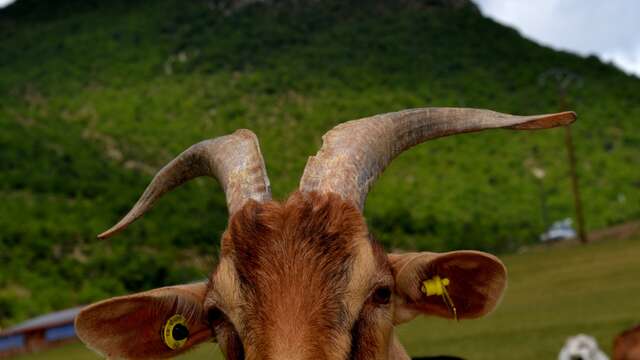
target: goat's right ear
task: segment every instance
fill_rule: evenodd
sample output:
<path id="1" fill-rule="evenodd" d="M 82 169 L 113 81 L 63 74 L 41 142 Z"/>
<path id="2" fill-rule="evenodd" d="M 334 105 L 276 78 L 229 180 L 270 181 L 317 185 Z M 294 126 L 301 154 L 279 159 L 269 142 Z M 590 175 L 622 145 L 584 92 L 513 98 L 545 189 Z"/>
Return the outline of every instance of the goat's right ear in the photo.
<path id="1" fill-rule="evenodd" d="M 456 308 L 458 319 L 472 319 L 486 315 L 496 307 L 502 297 L 507 281 L 507 275 L 505 266 L 498 258 L 490 254 L 476 251 L 454 251 L 447 253 L 432 253 L 428 252 L 397 254 L 389 254 L 389 260 L 394 274 L 397 299 L 394 322 L 398 324 L 410 320 L 419 314 L 432 315 L 448 318 L 453 318 L 452 305 Z M 424 282 L 436 276 L 446 279 L 448 283 L 444 285 L 438 285 L 445 287 L 450 300 L 453 304 L 448 305 L 442 295 L 427 296 L 423 291 Z"/>
<path id="2" fill-rule="evenodd" d="M 79 313 L 75 322 L 76 330 L 79 337 L 86 345 L 107 358 L 152 359 L 172 357 L 185 351 L 202 342 L 212 338 L 213 334 L 207 323 L 202 305 L 207 291 L 207 282 L 161 288 L 136 294 L 109 299 L 88 306 Z M 170 337 L 169 342 L 174 349 L 167 344 L 166 336 Z M 180 324 L 176 331 L 176 319 Z M 170 331 L 165 334 L 167 325 Z"/>

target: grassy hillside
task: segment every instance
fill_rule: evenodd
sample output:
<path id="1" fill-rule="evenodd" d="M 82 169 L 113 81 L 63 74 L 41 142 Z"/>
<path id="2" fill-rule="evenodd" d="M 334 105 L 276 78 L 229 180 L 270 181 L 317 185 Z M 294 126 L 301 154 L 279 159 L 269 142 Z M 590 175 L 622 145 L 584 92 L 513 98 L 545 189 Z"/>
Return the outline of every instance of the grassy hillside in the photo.
<path id="1" fill-rule="evenodd" d="M 206 1 L 183 2 L 175 0 L 125 2 L 20 0 L 0 14 L 0 214 L 0 327 L 33 315 L 109 296 L 206 276 L 215 256 L 214 248 L 227 220 L 221 189 L 211 180 L 198 180 L 164 198 L 152 212 L 114 240 L 99 243 L 93 236 L 113 224 L 135 201 L 157 169 L 193 143 L 246 127 L 258 133 L 276 197 L 282 198 L 295 189 L 307 157 L 319 148 L 321 134 L 340 122 L 377 113 L 422 106 L 467 106 L 524 114 L 558 111 L 554 87 L 539 85 L 539 75 L 550 69 L 564 68 L 582 76 L 582 86 L 571 91 L 568 101 L 581 116 L 574 129 L 588 227 L 593 229 L 640 217 L 640 131 L 640 81 L 594 58 L 582 58 L 544 48 L 481 16 L 472 6 L 456 9 L 441 5 L 445 1 L 323 1 L 304 6 L 297 1 L 277 6 L 253 5 L 234 12 L 221 11 Z M 380 180 L 369 197 L 366 214 L 376 236 L 389 248 L 445 249 L 474 248 L 506 252 L 533 241 L 543 229 L 539 185 L 531 174 L 533 166 L 547 171 L 542 184 L 551 220 L 573 215 L 561 129 L 542 132 L 493 132 L 448 138 L 425 144 L 400 156 Z"/>
<path id="2" fill-rule="evenodd" d="M 523 254 L 503 256 L 510 272 L 510 283 L 502 303 L 498 309 L 488 317 L 479 320 L 455 322 L 431 318 L 419 318 L 399 328 L 399 336 L 411 355 L 418 356 L 444 354 L 453 354 L 472 360 L 524 360 L 555 359 L 566 338 L 579 333 L 586 333 L 597 337 L 600 347 L 610 355 L 613 338 L 623 330 L 640 321 L 640 304 L 637 300 L 640 288 L 637 276 L 640 271 L 640 239 L 605 241 L 582 247 L 569 247 L 550 249 L 542 248 Z M 86 360 L 99 358 L 79 344 L 39 354 L 22 357 L 18 360 L 58 359 L 73 360 Z M 222 359 L 216 345 L 205 345 L 179 359 L 188 360 L 211 359 L 211 353 L 215 353 L 214 359 Z"/>

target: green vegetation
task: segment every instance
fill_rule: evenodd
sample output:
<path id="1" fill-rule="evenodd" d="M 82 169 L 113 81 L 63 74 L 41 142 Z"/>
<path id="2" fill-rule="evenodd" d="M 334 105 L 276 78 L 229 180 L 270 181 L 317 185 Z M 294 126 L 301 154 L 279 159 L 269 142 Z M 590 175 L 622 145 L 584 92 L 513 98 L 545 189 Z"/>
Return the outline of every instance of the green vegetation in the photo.
<path id="1" fill-rule="evenodd" d="M 483 17 L 471 5 L 457 10 L 442 5 L 446 1 L 381 2 L 328 0 L 301 6 L 299 1 L 276 6 L 256 4 L 228 14 L 211 7 L 217 1 L 46 1 L 20 0 L 0 14 L 0 228 L 0 326 L 7 326 L 30 316 L 115 295 L 205 277 L 215 259 L 215 247 L 227 220 L 221 189 L 211 180 L 199 180 L 165 197 L 150 214 L 113 240 L 100 242 L 94 236 L 117 221 L 135 201 L 157 169 L 193 143 L 243 127 L 253 129 L 260 138 L 276 198 L 282 198 L 295 189 L 307 157 L 319 148 L 322 134 L 339 122 L 378 113 L 423 106 L 468 106 L 522 114 L 558 111 L 554 87 L 538 84 L 539 75 L 552 68 L 565 68 L 581 76 L 583 85 L 570 92 L 569 103 L 581 116 L 574 129 L 588 228 L 593 229 L 640 217 L 640 132 L 636 131 L 640 110 L 640 81 L 594 58 L 583 58 L 545 48 L 522 38 L 518 33 Z M 561 128 L 543 132 L 492 132 L 460 136 L 427 143 L 400 156 L 383 176 L 369 197 L 366 215 L 375 235 L 389 248 L 443 249 L 474 248 L 506 253 L 535 240 L 544 227 L 540 211 L 540 186 L 530 172 L 534 166 L 546 170 L 542 181 L 550 220 L 573 215 Z"/>
<path id="2" fill-rule="evenodd" d="M 399 336 L 412 356 L 446 354 L 452 354 L 475 360 L 486 360 L 514 359 L 525 360 L 554 359 L 568 336 L 585 333 L 595 336 L 603 350 L 610 354 L 613 337 L 637 322 L 640 311 L 640 303 L 634 295 L 640 293 L 640 284 L 637 280 L 637 275 L 640 271 L 640 237 L 633 240 L 610 240 L 577 247 L 539 248 L 523 254 L 508 255 L 503 258 L 507 265 L 510 275 L 508 290 L 498 310 L 485 319 L 457 322 L 432 318 L 420 318 L 400 327 Z M 17 358 L 21 360 L 56 359 L 75 360 L 98 358 L 79 344 L 75 344 L 43 353 Z M 218 355 L 213 359 L 222 359 L 216 345 L 206 345 L 180 358 L 186 360 L 211 359 L 211 353 Z"/>

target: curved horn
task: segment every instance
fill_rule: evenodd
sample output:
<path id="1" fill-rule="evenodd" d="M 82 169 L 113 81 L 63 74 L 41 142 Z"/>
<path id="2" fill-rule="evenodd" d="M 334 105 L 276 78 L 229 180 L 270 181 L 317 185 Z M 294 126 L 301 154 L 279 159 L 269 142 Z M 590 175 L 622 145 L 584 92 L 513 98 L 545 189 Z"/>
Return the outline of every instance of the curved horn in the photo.
<path id="1" fill-rule="evenodd" d="M 192 146 L 179 155 L 158 172 L 132 209 L 115 226 L 100 234 L 98 238 L 107 238 L 122 230 L 150 209 L 156 201 L 164 194 L 192 179 L 205 175 L 216 178 L 220 183 L 225 193 L 229 213 L 232 214 L 239 210 L 247 200 L 252 199 L 262 203 L 271 199 L 270 185 L 256 135 L 251 131 L 244 129 L 240 129 L 229 135 L 203 141 Z"/>
<path id="2" fill-rule="evenodd" d="M 554 114 L 526 116 L 516 116 L 487 110 L 463 108 L 420 108 L 379 115 L 351 121 L 338 125 L 323 136 L 323 144 L 317 155 L 309 158 L 300 182 L 300 190 L 304 192 L 313 191 L 337 193 L 347 200 L 351 200 L 362 210 L 368 192 L 373 183 L 392 160 L 404 150 L 430 139 L 461 133 L 479 131 L 484 129 L 503 128 L 522 130 L 544 129 L 572 123 L 576 118 L 575 112 L 565 112 Z"/>

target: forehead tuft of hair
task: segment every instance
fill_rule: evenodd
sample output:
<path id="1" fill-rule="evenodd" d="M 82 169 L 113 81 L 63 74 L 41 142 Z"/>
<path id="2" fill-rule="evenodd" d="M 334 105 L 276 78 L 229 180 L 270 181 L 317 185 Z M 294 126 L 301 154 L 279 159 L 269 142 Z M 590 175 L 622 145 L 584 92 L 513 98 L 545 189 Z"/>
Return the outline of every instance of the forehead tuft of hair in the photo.
<path id="1" fill-rule="evenodd" d="M 354 239 L 365 238 L 369 235 L 364 219 L 358 209 L 351 203 L 332 193 L 327 194 L 294 192 L 283 204 L 273 201 L 262 203 L 250 201 L 231 218 L 228 230 L 223 239 L 223 255 L 229 253 L 234 255 L 237 265 L 246 260 L 250 263 L 256 258 L 245 258 L 245 254 L 253 254 L 257 251 L 272 251 L 319 250 L 328 257 L 342 251 L 348 253 L 356 246 Z"/>

